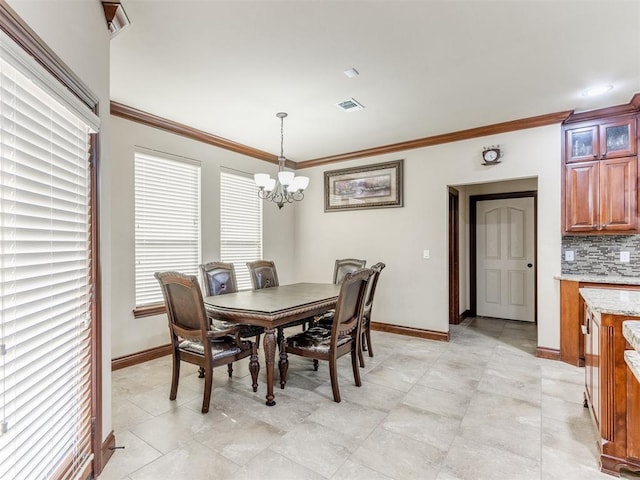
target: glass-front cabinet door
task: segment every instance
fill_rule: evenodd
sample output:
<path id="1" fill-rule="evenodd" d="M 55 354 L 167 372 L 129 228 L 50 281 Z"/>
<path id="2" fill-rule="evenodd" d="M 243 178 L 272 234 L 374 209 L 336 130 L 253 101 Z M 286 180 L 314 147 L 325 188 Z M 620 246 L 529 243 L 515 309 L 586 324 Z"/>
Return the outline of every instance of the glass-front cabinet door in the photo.
<path id="1" fill-rule="evenodd" d="M 635 119 L 628 119 L 600 125 L 600 150 L 601 158 L 608 158 L 632 156 L 636 154 L 636 123 Z"/>
<path id="2" fill-rule="evenodd" d="M 566 147 L 565 158 L 567 163 L 585 161 L 597 159 L 599 151 L 598 146 L 599 140 L 598 129 L 597 125 L 566 130 L 565 149 Z"/>

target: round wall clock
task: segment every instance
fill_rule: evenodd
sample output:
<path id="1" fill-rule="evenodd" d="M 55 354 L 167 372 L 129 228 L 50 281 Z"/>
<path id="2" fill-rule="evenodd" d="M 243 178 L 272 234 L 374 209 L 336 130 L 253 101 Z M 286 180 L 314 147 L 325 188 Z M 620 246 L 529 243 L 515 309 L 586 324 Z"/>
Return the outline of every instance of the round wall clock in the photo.
<path id="1" fill-rule="evenodd" d="M 485 148 L 482 153 L 482 157 L 485 163 L 483 164 L 488 165 L 500 163 L 499 160 L 501 156 L 501 150 L 497 147 L 491 147 L 489 148 Z"/>

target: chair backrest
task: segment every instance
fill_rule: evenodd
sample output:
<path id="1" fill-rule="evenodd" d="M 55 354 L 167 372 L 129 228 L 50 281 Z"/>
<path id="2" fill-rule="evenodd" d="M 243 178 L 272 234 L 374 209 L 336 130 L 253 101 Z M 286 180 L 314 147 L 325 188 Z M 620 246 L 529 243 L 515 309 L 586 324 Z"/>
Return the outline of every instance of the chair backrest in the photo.
<path id="1" fill-rule="evenodd" d="M 372 269 L 361 269 L 346 274 L 342 282 L 335 310 L 334 319 L 332 326 L 332 342 L 334 342 L 337 338 L 346 334 L 353 334 L 359 333 L 359 329 L 363 312 L 368 283 L 373 273 Z"/>
<path id="2" fill-rule="evenodd" d="M 378 280 L 381 272 L 386 266 L 384 263 L 380 262 L 372 266 L 371 269 L 373 273 L 369 282 L 367 295 L 366 298 L 363 315 L 364 320 L 369 321 L 371 313 L 373 302 Z"/>
<path id="3" fill-rule="evenodd" d="M 232 263 L 216 262 L 210 262 L 199 266 L 202 274 L 205 294 L 207 296 L 213 296 L 230 293 L 234 293 L 238 291 L 234 265 Z"/>
<path id="4" fill-rule="evenodd" d="M 204 340 L 209 323 L 207 317 L 199 284 L 196 276 L 186 275 L 176 272 L 159 272 L 154 274 L 161 286 L 172 336 L 178 336 L 183 338 Z"/>
<path id="5" fill-rule="evenodd" d="M 340 284 L 347 273 L 353 272 L 366 266 L 366 260 L 354 259 L 351 258 L 347 259 L 337 259 L 335 262 L 333 278 L 333 284 Z"/>
<path id="6" fill-rule="evenodd" d="M 260 289 L 279 286 L 279 282 L 274 261 L 262 260 L 251 262 L 247 262 L 246 264 L 249 270 L 251 280 L 253 289 Z"/>

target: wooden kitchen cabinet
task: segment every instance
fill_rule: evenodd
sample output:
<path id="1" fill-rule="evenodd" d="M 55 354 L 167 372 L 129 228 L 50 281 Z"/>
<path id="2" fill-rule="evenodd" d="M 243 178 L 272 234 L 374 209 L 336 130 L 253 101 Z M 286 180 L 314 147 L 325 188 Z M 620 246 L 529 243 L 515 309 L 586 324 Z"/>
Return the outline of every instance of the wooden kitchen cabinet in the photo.
<path id="1" fill-rule="evenodd" d="M 638 161 L 636 156 L 585 162 L 570 163 L 565 166 L 564 225 L 564 232 L 621 233 L 632 233 L 637 231 L 638 223 L 637 201 L 638 193 Z"/>
<path id="2" fill-rule="evenodd" d="M 638 232 L 638 137 L 638 118 L 637 113 L 632 114 L 626 113 L 615 116 L 593 117 L 586 118 L 579 115 L 574 119 L 570 119 L 563 127 L 563 192 L 562 229 L 564 234 L 591 234 L 595 233 L 634 234 Z"/>
<path id="3" fill-rule="evenodd" d="M 636 136 L 637 128 L 635 117 L 623 117 L 615 119 L 606 119 L 588 124 L 581 124 L 565 129 L 565 163 L 570 163 L 633 156 L 637 155 L 637 140 Z"/>

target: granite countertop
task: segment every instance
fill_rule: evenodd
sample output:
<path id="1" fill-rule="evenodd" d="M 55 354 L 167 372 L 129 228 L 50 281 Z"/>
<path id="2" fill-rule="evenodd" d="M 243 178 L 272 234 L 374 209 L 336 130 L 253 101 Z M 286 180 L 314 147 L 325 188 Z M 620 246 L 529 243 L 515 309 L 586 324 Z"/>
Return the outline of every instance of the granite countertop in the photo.
<path id="1" fill-rule="evenodd" d="M 626 277 L 620 276 L 601 276 L 585 274 L 562 274 L 554 276 L 554 278 L 560 280 L 567 280 L 571 281 L 595 283 L 611 284 L 634 285 L 640 285 L 640 277 L 634 277 L 630 276 Z"/>
<path id="2" fill-rule="evenodd" d="M 640 352 L 640 321 L 626 321 L 622 323 L 623 331 L 623 335 L 625 338 L 634 349 Z"/>
<path id="3" fill-rule="evenodd" d="M 594 312 L 599 313 L 622 315 L 636 316 L 640 317 L 640 290 L 611 289 L 593 288 L 580 288 L 579 291 L 587 304 Z"/>
<path id="4" fill-rule="evenodd" d="M 624 353 L 624 357 L 625 361 L 629 368 L 635 376 L 636 380 L 640 381 L 640 353 L 634 350 L 626 350 Z"/>

